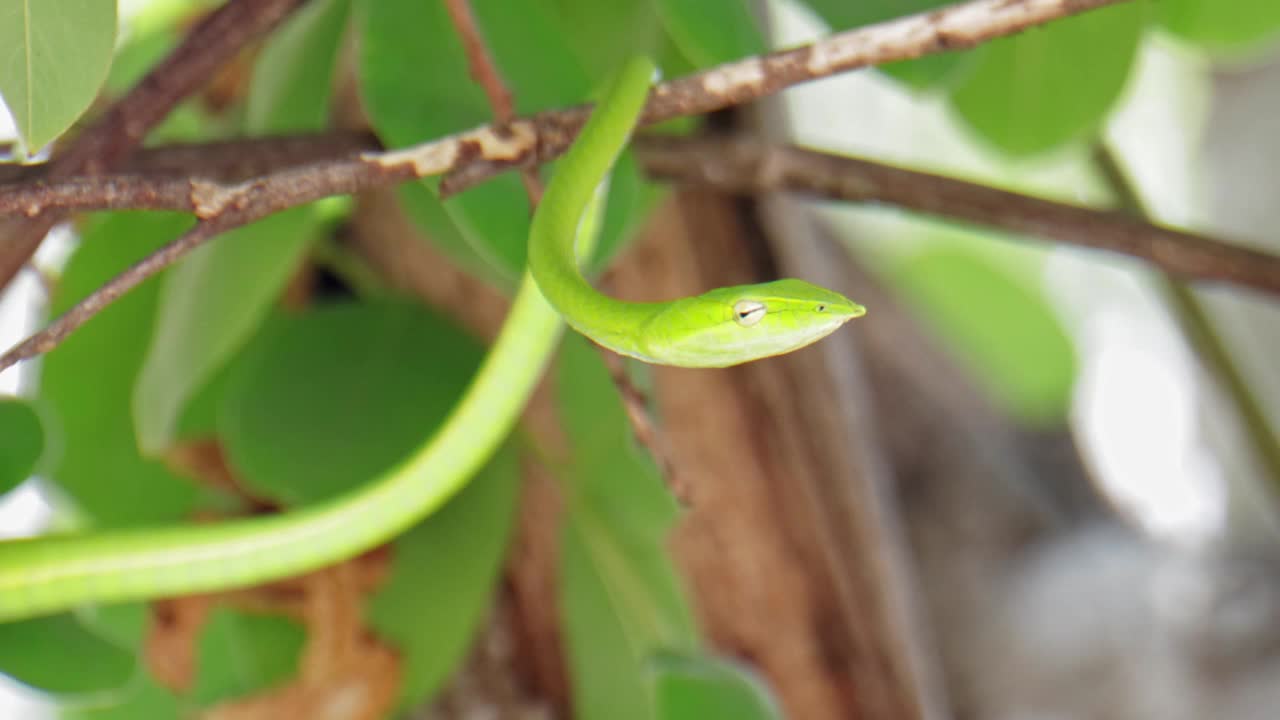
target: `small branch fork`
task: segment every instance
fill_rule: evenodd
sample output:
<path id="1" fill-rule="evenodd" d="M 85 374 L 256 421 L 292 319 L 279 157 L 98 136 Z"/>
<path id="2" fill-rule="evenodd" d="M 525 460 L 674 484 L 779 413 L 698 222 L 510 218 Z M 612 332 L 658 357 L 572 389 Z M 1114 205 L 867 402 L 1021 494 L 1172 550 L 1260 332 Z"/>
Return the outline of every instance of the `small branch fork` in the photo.
<path id="1" fill-rule="evenodd" d="M 35 219 L 90 205 L 74 202 L 50 202 L 54 196 L 115 198 L 99 208 L 180 206 L 200 217 L 200 222 L 183 236 L 121 273 L 39 332 L 0 357 L 0 371 L 17 362 L 49 350 L 113 300 L 216 235 L 281 210 L 323 198 L 433 175 L 444 175 L 442 190 L 459 191 L 512 168 L 534 167 L 564 152 L 589 113 L 588 106 L 539 113 L 526 119 L 486 126 L 400 150 L 352 152 L 240 182 L 226 183 L 211 179 L 170 179 L 153 186 L 154 196 L 129 195 L 140 187 L 136 181 L 112 177 L 108 193 L 93 189 L 105 181 L 70 180 L 71 186 L 57 182 L 67 176 L 51 172 L 49 180 L 0 190 L 0 206 Z M 659 85 L 652 92 L 641 122 L 651 124 L 681 116 L 706 113 L 770 95 L 792 85 L 875 64 L 913 58 L 932 52 L 964 48 L 1077 13 L 1123 1 L 1119 0 L 974 0 L 960 5 L 833 35 L 809 45 L 735 62 Z M 1280 293 L 1276 272 L 1264 282 L 1256 278 L 1245 284 Z M 1169 271 L 1196 276 L 1198 269 L 1161 258 Z M 1195 257 L 1195 248 L 1185 248 L 1179 258 Z M 1258 260 L 1280 262 L 1259 253 Z"/>

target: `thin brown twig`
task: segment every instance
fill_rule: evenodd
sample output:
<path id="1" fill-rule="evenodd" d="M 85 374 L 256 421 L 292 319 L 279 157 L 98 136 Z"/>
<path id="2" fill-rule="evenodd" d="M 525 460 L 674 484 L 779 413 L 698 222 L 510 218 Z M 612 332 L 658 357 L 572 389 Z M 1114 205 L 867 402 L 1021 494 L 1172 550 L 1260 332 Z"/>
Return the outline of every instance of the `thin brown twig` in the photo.
<path id="1" fill-rule="evenodd" d="M 495 118 L 500 123 L 506 123 L 516 118 L 513 98 L 494 62 L 476 22 L 468 0 L 445 0 L 444 3 L 462 43 L 468 60 L 470 76 L 484 91 L 488 99 Z"/>
<path id="2" fill-rule="evenodd" d="M 381 153 L 366 153 L 321 167 L 301 168 L 230 188 L 203 183 L 199 194 L 193 186 L 190 200 L 202 222 L 172 244 L 153 253 L 84 299 L 47 327 L 0 357 L 0 371 L 23 359 L 48 351 L 111 301 L 216 234 L 251 222 L 271 213 L 323 197 L 447 172 L 455 187 L 466 187 L 505 169 L 533 166 L 564 152 L 590 110 L 585 107 L 546 112 L 499 127 L 487 126 L 405 149 Z M 967 47 L 1063 17 L 1125 0 L 974 0 L 944 9 L 836 34 L 809 45 L 742 60 L 659 85 L 651 93 L 641 121 L 652 124 L 684 115 L 700 114 L 757 99 L 793 85 L 869 65 L 917 57 L 930 52 Z M 276 191 L 246 196 L 245 189 L 269 189 Z M 36 210 L 38 220 L 54 214 Z"/>
<path id="3" fill-rule="evenodd" d="M 457 32 L 463 44 L 468 61 L 470 76 L 485 92 L 497 123 L 503 125 L 510 123 L 516 119 L 513 95 L 506 84 L 476 22 L 469 0 L 445 0 L 445 4 Z M 532 210 L 541 199 L 543 189 L 535 167 L 525 167 L 519 172 Z"/>
<path id="4" fill-rule="evenodd" d="M 182 100 L 206 85 L 218 70 L 251 41 L 270 31 L 308 0 L 231 0 L 201 20 L 175 49 L 140 80 L 127 94 L 114 103 L 95 124 L 72 141 L 50 164 L 48 179 L 97 174 L 118 167 L 150 131 Z M 0 224 L 0 289 L 4 288 L 31 258 L 46 234 L 61 217 L 59 213 L 41 213 Z"/>

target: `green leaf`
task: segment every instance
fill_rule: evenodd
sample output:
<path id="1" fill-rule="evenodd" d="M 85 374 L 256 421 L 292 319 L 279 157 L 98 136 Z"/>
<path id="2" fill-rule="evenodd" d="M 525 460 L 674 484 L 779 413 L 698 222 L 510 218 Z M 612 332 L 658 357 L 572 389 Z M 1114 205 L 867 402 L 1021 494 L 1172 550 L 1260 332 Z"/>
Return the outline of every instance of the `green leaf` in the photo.
<path id="1" fill-rule="evenodd" d="M 653 689 L 658 720 L 701 720 L 705 718 L 732 718 L 736 720 L 779 720 L 784 716 L 763 682 L 746 668 L 708 656 L 661 653 L 651 659 Z"/>
<path id="2" fill-rule="evenodd" d="M 697 67 L 707 67 L 763 53 L 768 49 L 751 5 L 740 0 L 658 0 L 657 6 L 669 34 L 688 59 Z"/>
<path id="3" fill-rule="evenodd" d="M 401 709 L 416 707 L 434 695 L 465 658 L 479 624 L 488 615 L 491 595 L 500 574 L 514 517 L 519 487 L 519 469 L 512 452 L 502 450 L 445 507 L 395 541 L 390 579 L 373 597 L 367 613 L 370 624 L 380 636 L 390 639 L 399 649 L 402 661 Z"/>
<path id="4" fill-rule="evenodd" d="M 1074 347 L 1042 293 L 1017 278 L 1035 274 L 1035 268 L 1019 263 L 1015 272 L 1000 268 L 974 249 L 972 244 L 989 241 L 975 239 L 962 245 L 945 244 L 915 255 L 894 271 L 895 284 L 948 344 L 997 402 L 1028 422 L 1055 424 L 1063 421 L 1069 408 L 1076 369 Z M 955 231 L 957 237 L 968 238 L 969 234 Z"/>
<path id="5" fill-rule="evenodd" d="M 89 107 L 106 77 L 111 62 L 116 30 L 116 0 L 0 0 L 0 74 L 0 93 L 14 118 L 18 133 L 28 152 L 34 153 L 65 131 Z"/>
<path id="6" fill-rule="evenodd" d="M 305 5 L 272 37 L 255 63 L 246 112 L 246 129 L 253 134 L 293 131 L 318 130 L 327 126 L 333 74 L 339 43 L 346 25 L 351 0 L 322 0 Z"/>
<path id="7" fill-rule="evenodd" d="M 154 332 L 133 393 L 133 416 L 141 449 L 145 454 L 160 455 L 173 440 L 174 428 L 188 402 L 241 347 L 258 327 L 295 270 L 317 227 L 314 209 L 308 206 L 279 213 L 227 234 L 197 250 L 168 272 L 160 297 Z"/>
<path id="8" fill-rule="evenodd" d="M 592 270 L 602 271 L 617 253 L 640 231 L 650 212 L 669 191 L 668 187 L 647 181 L 631 151 L 625 151 L 620 156 L 611 173 L 608 198 L 597 246 L 589 265 Z"/>
<path id="9" fill-rule="evenodd" d="M 60 720 L 174 720 L 191 716 L 180 701 L 169 691 L 161 686 L 146 673 L 141 675 L 122 692 L 89 705 L 61 706 L 57 709 Z"/>
<path id="10" fill-rule="evenodd" d="M 225 450 L 247 485 L 261 495 L 287 505 L 303 504 L 335 496 L 387 469 L 419 445 L 448 414 L 480 361 L 480 348 L 474 340 L 420 306 L 404 302 L 381 301 L 377 303 L 324 305 L 301 316 L 283 318 L 268 325 L 232 373 L 220 421 Z"/>
<path id="11" fill-rule="evenodd" d="M 30 477 L 44 451 L 45 443 L 43 426 L 37 413 L 29 403 L 18 398 L 0 398 L 0 475 L 0 496 L 9 491 Z"/>
<path id="12" fill-rule="evenodd" d="M 984 140 L 1006 152 L 1025 155 L 1046 151 L 1096 132 L 1125 85 L 1147 17 L 1146 3 L 1139 1 L 1120 4 L 1054 22 L 1049 25 L 990 42 L 975 51 L 979 56 L 973 69 L 955 89 L 951 97 L 952 107 Z"/>
<path id="13" fill-rule="evenodd" d="M 116 646 L 129 649 L 137 654 L 142 652 L 152 618 L 150 606 L 145 603 L 137 602 L 88 607 L 78 610 L 75 617 L 86 629 Z"/>
<path id="14" fill-rule="evenodd" d="M 947 5 L 954 4 L 954 0 L 803 0 L 834 31 L 843 31 L 935 9 Z M 913 60 L 896 62 L 878 66 L 879 70 L 910 86 L 920 89 L 935 87 L 955 77 L 971 61 L 971 54 L 966 52 L 950 52 L 933 54 Z"/>
<path id="15" fill-rule="evenodd" d="M 566 341 L 557 373 L 558 395 L 573 458 L 565 474 L 568 513 L 561 546 L 561 606 L 574 700 L 579 717 L 646 720 L 652 717 L 652 700 L 645 678 L 646 661 L 657 650 L 693 651 L 697 645 L 696 630 L 665 549 L 665 538 L 676 516 L 676 507 L 651 462 L 634 446 L 621 404 L 596 351 L 578 337 Z"/>
<path id="16" fill-rule="evenodd" d="M 1212 49 L 1230 49 L 1257 44 L 1280 34 L 1280 3 L 1270 0 L 1161 0 L 1155 5 L 1160 23 L 1169 31 L 1185 39 Z"/>
<path id="17" fill-rule="evenodd" d="M 134 655 L 92 633 L 71 616 L 66 614 L 9 623 L 0 623 L 0 672 L 34 688 L 56 695 L 80 695 L 117 690 L 126 685 L 134 676 L 137 668 Z"/>
<path id="18" fill-rule="evenodd" d="M 299 623 L 286 617 L 246 613 L 225 608 L 217 608 L 211 614 L 200 635 L 197 653 L 197 682 L 191 697 L 198 705 L 207 706 L 247 695 L 284 682 L 296 675 L 300 656 L 306 639 L 306 631 Z"/>
<path id="19" fill-rule="evenodd" d="M 162 464 L 140 458 L 129 415 L 134 382 L 149 342 L 159 286 L 157 279 L 150 279 L 102 311 L 45 358 L 40 390 L 51 437 L 56 437 L 60 451 L 49 475 L 67 492 L 89 519 L 101 526 L 151 525 L 183 517 L 195 506 L 197 492 L 191 484 L 173 475 Z M 61 312 L 141 256 L 172 239 L 192 223 L 190 217 L 157 213 L 116 213 L 100 217 L 82 232 L 82 243 L 69 262 L 53 301 L 53 315 Z"/>

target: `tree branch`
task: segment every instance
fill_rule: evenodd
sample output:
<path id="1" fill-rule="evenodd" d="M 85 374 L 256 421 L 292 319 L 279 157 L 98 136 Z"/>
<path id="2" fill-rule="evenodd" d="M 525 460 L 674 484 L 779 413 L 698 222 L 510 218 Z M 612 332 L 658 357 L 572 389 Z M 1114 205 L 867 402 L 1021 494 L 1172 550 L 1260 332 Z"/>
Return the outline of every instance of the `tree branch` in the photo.
<path id="1" fill-rule="evenodd" d="M 273 212 L 328 196 L 431 175 L 447 174 L 444 181 L 456 191 L 507 169 L 532 166 L 549 160 L 566 150 L 590 111 L 588 105 L 570 109 L 544 112 L 527 119 L 495 126 L 486 126 L 400 150 L 363 153 L 322 166 L 302 167 L 233 186 L 188 179 L 184 200 L 202 222 L 172 243 L 140 261 L 77 304 L 46 328 L 0 357 L 0 372 L 21 360 L 49 350 L 113 300 L 218 233 L 252 222 Z M 641 121 L 649 125 L 685 115 L 705 113 L 757 99 L 797 84 L 870 65 L 918 57 L 931 52 L 964 48 L 1069 15 L 1124 1 L 1120 0 L 972 0 L 966 3 L 833 35 L 809 45 L 742 60 L 656 86 L 651 93 Z M 18 208 L 38 221 L 48 221 L 44 206 L 29 204 Z M 301 0 L 273 0 L 291 8 Z M 224 10 L 242 0 L 233 0 Z"/>
<path id="2" fill-rule="evenodd" d="M 48 178 L 55 179 L 97 174 L 118 167 L 150 131 L 182 100 L 208 83 L 216 71 L 252 40 L 271 30 L 307 0 L 232 0 L 208 15 L 191 30 L 181 44 L 145 76 L 123 97 L 112 105 L 94 125 L 72 141 L 49 165 Z M 5 287 L 34 254 L 43 238 L 62 216 L 54 213 L 38 213 L 25 219 L 0 224 L 0 287 Z"/>
<path id="3" fill-rule="evenodd" d="M 654 178 L 712 186 L 720 190 L 742 193 L 783 190 L 848 202 L 880 202 L 945 218 L 966 221 L 1048 241 L 1100 249 L 1136 257 L 1172 273 L 1199 280 L 1235 283 L 1280 297 L 1280 258 L 1221 240 L 1138 221 L 1125 214 L 1083 208 L 926 173 L 838 155 L 745 140 L 645 136 L 635 144 L 642 165 Z M 0 191 L 0 214 L 38 206 L 72 209 L 141 209 L 183 211 L 210 218 L 218 213 L 221 206 L 251 192 L 275 196 L 282 208 L 309 198 L 386 185 L 409 177 L 402 171 L 386 172 L 374 139 L 361 133 L 285 138 L 288 153 L 261 153 L 262 140 L 231 141 L 202 146 L 160 147 L 139 152 L 128 168 L 138 174 L 23 185 Z M 216 175 L 227 167 L 240 167 L 237 158 L 262 160 L 268 174 L 250 181 L 226 182 L 211 179 L 187 179 L 179 174 Z M 270 170 L 281 157 L 290 157 L 303 164 Z M 191 164 L 185 171 L 176 163 L 180 160 Z M 466 158 L 452 167 L 465 168 Z"/>
<path id="4" fill-rule="evenodd" d="M 736 61 L 655 86 L 642 116 L 641 125 L 650 125 L 685 116 L 704 114 L 750 102 L 798 84 L 865 67 L 915 58 L 934 53 L 965 49 L 1064 17 L 1128 0 L 972 0 L 930 12 L 905 17 L 834 34 L 811 44 Z M 450 173 L 443 180 L 439 191 L 446 196 L 460 192 L 512 167 L 542 164 L 563 153 L 588 115 L 589 106 L 566 111 L 538 114 L 535 119 L 558 130 L 539 136 L 536 151 L 519 153 L 510 158 L 469 163 Z"/>
<path id="5" fill-rule="evenodd" d="M 949 219 L 962 220 L 1035 238 L 1114 252 L 1144 260 L 1169 273 L 1198 280 L 1233 283 L 1280 297 L 1280 257 L 1193 233 L 1171 229 L 1138 220 L 1125 213 L 1090 209 L 1029 196 L 922 172 L 902 169 L 853 158 L 792 147 L 768 146 L 752 140 L 693 140 L 670 137 L 650 137 L 641 139 L 642 161 L 647 171 L 657 178 L 710 185 L 718 189 L 744 193 L 785 189 L 817 197 L 855 202 L 881 202 Z"/>

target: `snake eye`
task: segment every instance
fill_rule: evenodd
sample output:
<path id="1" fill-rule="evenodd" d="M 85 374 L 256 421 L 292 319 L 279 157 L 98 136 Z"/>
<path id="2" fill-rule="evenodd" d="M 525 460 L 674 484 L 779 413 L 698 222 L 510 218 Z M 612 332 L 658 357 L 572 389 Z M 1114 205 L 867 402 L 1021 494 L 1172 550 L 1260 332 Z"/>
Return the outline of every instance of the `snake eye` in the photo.
<path id="1" fill-rule="evenodd" d="M 826 305 L 824 304 L 820 304 L 816 306 L 816 312 L 817 312 L 821 313 L 826 311 Z"/>
<path id="2" fill-rule="evenodd" d="M 741 326 L 746 327 L 750 327 L 759 323 L 766 313 L 766 308 L 764 304 L 757 301 L 743 300 L 736 303 L 733 307 L 734 316 L 737 323 Z"/>

